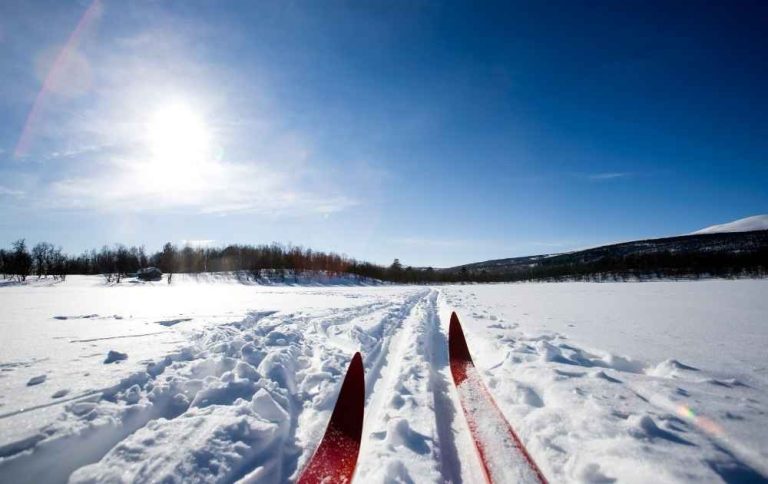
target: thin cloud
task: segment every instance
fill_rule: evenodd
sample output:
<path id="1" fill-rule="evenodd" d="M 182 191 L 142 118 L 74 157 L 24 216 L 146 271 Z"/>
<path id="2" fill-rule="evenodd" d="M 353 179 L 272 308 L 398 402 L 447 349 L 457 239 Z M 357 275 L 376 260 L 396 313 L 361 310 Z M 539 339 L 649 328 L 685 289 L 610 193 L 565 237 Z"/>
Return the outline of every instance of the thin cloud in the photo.
<path id="1" fill-rule="evenodd" d="M 74 158 L 79 157 L 85 154 L 94 153 L 99 151 L 105 149 L 105 147 L 100 145 L 84 145 L 76 147 L 58 151 L 54 151 L 47 155 L 46 158 L 47 159 L 53 160 L 61 158 Z"/>
<path id="2" fill-rule="evenodd" d="M 20 197 L 24 196 L 25 192 L 21 190 L 13 189 L 0 185 L 0 196 Z"/>
<path id="3" fill-rule="evenodd" d="M 145 169 L 142 164 L 124 161 L 121 168 L 111 167 L 100 174 L 62 179 L 51 184 L 51 196 L 46 200 L 50 206 L 74 209 L 91 209 L 103 212 L 120 211 L 150 211 L 184 209 L 193 209 L 200 213 L 223 214 L 237 212 L 246 212 L 270 215 L 337 212 L 356 204 L 350 197 L 310 189 L 305 182 L 295 179 L 292 174 L 260 165 L 217 163 L 201 174 L 195 173 L 188 177 L 182 172 L 167 182 L 160 178 L 153 178 L 150 170 Z"/>
<path id="4" fill-rule="evenodd" d="M 56 168 L 46 177 L 40 176 L 34 190 L 44 194 L 34 202 L 47 207 L 105 212 L 124 211 L 138 212 L 188 210 L 213 214 L 243 212 L 271 215 L 327 214 L 342 211 L 358 203 L 345 187 L 354 186 L 342 177 L 333 177 L 327 166 L 312 157 L 311 144 L 303 134 L 283 128 L 280 107 L 273 102 L 267 88 L 251 77 L 245 78 L 230 69 L 200 61 L 199 56 L 186 50 L 192 36 L 217 34 L 205 28 L 170 32 L 150 26 L 132 37 L 125 37 L 104 45 L 86 45 L 83 49 L 99 83 L 93 85 L 89 93 L 89 106 L 72 115 L 72 106 L 64 100 L 49 103 L 39 123 L 39 133 L 45 135 L 37 149 L 45 155 L 33 158 Z M 157 163 L 147 141 L 147 121 L 171 99 L 179 98 L 191 105 L 205 123 L 211 138 L 210 153 L 201 154 L 196 162 Z M 147 45 L 162 46 L 148 51 Z"/>
<path id="5" fill-rule="evenodd" d="M 628 172 L 604 172 L 602 173 L 596 173 L 583 175 L 583 179 L 584 178 L 590 181 L 607 181 L 620 179 L 624 179 L 633 176 L 633 174 Z"/>

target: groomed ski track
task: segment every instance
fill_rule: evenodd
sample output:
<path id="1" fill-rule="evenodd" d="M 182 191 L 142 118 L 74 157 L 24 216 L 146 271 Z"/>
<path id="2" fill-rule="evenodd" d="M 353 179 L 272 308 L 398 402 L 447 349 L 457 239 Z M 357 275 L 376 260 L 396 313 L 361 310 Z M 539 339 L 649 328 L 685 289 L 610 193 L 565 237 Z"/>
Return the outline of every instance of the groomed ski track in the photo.
<path id="1" fill-rule="evenodd" d="M 476 479 L 478 468 L 477 457 L 468 436 L 466 425 L 462 420 L 448 365 L 447 338 L 438 311 L 438 290 L 427 290 L 420 294 L 418 299 L 398 326 L 398 330 L 386 344 L 389 348 L 381 369 L 368 383 L 369 392 L 364 430 L 364 439 L 356 477 L 359 482 L 413 482 L 416 476 L 434 482 L 483 482 Z M 394 448 L 400 449 L 395 454 L 390 450 Z M 457 435 L 466 437 L 458 440 Z"/>
<path id="2" fill-rule="evenodd" d="M 147 370 L 131 375 L 114 386 L 63 400 L 61 420 L 34 438 L 1 448 L 0 476 L 14 482 L 92 482 L 104 480 L 154 481 L 173 476 L 205 481 L 282 482 L 295 479 L 320 441 L 351 355 L 359 349 L 363 354 L 366 373 L 366 410 L 361 451 L 354 482 L 416 482 L 428 477 L 432 482 L 477 482 L 476 457 L 460 414 L 448 366 L 446 333 L 438 313 L 439 291 L 417 287 L 396 298 L 381 297 L 372 302 L 341 309 L 288 313 L 256 312 L 239 321 L 213 327 L 196 334 L 190 345 L 157 361 L 147 362 Z M 222 454 L 200 458 L 199 452 L 209 453 L 212 447 Z M 62 432 L 53 432 L 53 427 L 64 427 Z"/>
<path id="3" fill-rule="evenodd" d="M 59 411 L 56 420 L 19 439 L 0 443 L 0 481 L 9 482 L 292 482 L 297 478 L 321 440 L 352 354 L 362 352 L 365 369 L 366 398 L 362 442 L 354 481 L 358 483 L 411 482 L 485 482 L 478 455 L 462 410 L 450 371 L 447 338 L 450 312 L 458 308 L 479 375 L 545 475 L 553 481 L 608 482 L 614 473 L 629 468 L 622 481 L 643 482 L 654 475 L 662 482 L 709 479 L 718 475 L 725 481 L 764 482 L 759 451 L 674 414 L 681 398 L 718 402 L 720 388 L 729 387 L 723 402 L 735 394 L 761 398 L 740 381 L 718 378 L 672 359 L 653 365 L 578 345 L 559 333 L 525 333 L 498 308 L 478 302 L 471 288 L 392 287 L 367 290 L 345 288 L 296 290 L 303 303 L 287 307 L 261 304 L 244 317 L 183 332 L 183 322 L 173 328 L 185 343 L 164 356 L 140 362 L 144 367 L 110 386 L 71 394 L 43 408 Z M 26 409 L 8 408 L 0 417 L 0 424 L 37 413 L 38 407 Z M 749 406 L 741 413 L 751 419 Z"/>

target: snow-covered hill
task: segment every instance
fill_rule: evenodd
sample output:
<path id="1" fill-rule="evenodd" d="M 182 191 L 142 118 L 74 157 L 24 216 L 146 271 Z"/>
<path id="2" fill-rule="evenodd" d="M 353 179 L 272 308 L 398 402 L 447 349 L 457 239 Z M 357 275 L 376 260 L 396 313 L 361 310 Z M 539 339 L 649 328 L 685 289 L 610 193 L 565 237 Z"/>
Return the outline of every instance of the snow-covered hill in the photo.
<path id="1" fill-rule="evenodd" d="M 460 273 L 465 270 L 477 274 L 485 273 L 500 280 L 529 280 L 590 275 L 611 275 L 634 278 L 685 277 L 743 277 L 747 276 L 758 277 L 765 272 L 765 258 L 768 253 L 768 231 L 759 231 L 700 234 L 633 241 L 603 246 L 561 254 L 532 256 L 493 260 L 450 268 L 441 270 L 450 273 Z"/>
<path id="2" fill-rule="evenodd" d="M 763 214 L 744 218 L 727 223 L 710 226 L 694 232 L 691 235 L 704 234 L 722 233 L 729 232 L 742 232 L 762 230 L 768 230 L 768 214 Z"/>
<path id="3" fill-rule="evenodd" d="M 765 355 L 768 280 L 585 284 L 581 283 L 442 286 L 297 287 L 238 284 L 216 279 L 108 286 L 99 277 L 75 276 L 60 284 L 0 286 L 0 482 L 292 482 L 312 454 L 328 421 L 346 367 L 355 350 L 363 353 L 366 380 L 365 423 L 355 482 L 485 482 L 448 369 L 447 326 L 451 310 L 459 312 L 476 365 L 499 406 L 551 482 L 765 482 L 768 472 L 768 435 L 765 431 L 768 396 Z"/>

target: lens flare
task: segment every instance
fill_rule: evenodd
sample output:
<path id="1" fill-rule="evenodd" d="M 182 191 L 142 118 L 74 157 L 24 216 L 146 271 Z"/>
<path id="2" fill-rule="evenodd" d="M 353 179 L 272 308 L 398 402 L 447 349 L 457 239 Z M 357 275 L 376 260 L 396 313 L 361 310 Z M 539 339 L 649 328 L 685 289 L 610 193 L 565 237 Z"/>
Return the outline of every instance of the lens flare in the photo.
<path id="1" fill-rule="evenodd" d="M 724 433 L 722 428 L 717 423 L 710 419 L 696 414 L 694 410 L 686 405 L 679 404 L 676 411 L 677 415 L 686 420 L 710 434 L 719 437 L 723 436 Z"/>
<path id="2" fill-rule="evenodd" d="M 94 0 L 84 12 L 77 25 L 56 57 L 47 74 L 40 90 L 27 117 L 19 139 L 14 150 L 14 157 L 18 158 L 26 154 L 30 146 L 32 135 L 39 120 L 40 116 L 49 94 L 57 83 L 60 77 L 66 73 L 67 67 L 76 56 L 76 50 L 83 34 L 91 23 L 98 17 L 101 11 L 101 0 Z"/>

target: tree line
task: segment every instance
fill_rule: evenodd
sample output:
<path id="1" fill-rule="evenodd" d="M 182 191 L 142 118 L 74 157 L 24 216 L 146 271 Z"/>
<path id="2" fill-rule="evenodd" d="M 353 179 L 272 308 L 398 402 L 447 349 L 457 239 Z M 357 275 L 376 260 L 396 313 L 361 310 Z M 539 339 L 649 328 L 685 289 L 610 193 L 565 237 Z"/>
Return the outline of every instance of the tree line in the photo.
<path id="1" fill-rule="evenodd" d="M 310 271 L 320 271 L 333 275 L 347 273 L 369 278 L 387 279 L 388 270 L 382 266 L 358 261 L 342 255 L 274 243 L 270 245 L 229 245 L 221 248 L 184 246 L 180 247 L 168 242 L 158 252 L 148 253 L 144 247 L 128 246 L 118 244 L 84 252 L 78 255 L 68 255 L 48 242 L 41 242 L 30 249 L 25 240 L 21 239 L 12 243 L 10 249 L 0 249 L 0 273 L 6 279 L 13 279 L 23 282 L 31 275 L 40 278 L 64 279 L 67 274 L 103 275 L 108 282 L 120 283 L 123 278 L 147 267 L 157 267 L 170 278 L 175 273 L 231 272 L 246 272 L 259 277 L 264 270 L 284 275 L 289 271 L 294 275 Z"/>
<path id="2" fill-rule="evenodd" d="M 0 249 L 0 273 L 6 279 L 13 278 L 22 283 L 32 274 L 42 277 L 50 277 L 63 280 L 68 272 L 68 261 L 61 248 L 56 248 L 51 244 L 44 242 L 36 244 L 30 251 L 24 239 L 19 239 L 12 244 L 10 250 Z"/>
<path id="3" fill-rule="evenodd" d="M 707 253 L 683 254 L 667 252 L 652 254 L 632 254 L 608 258 L 595 262 L 575 262 L 556 264 L 541 262 L 532 267 L 520 268 L 504 272 L 491 272 L 486 269 L 482 270 L 462 268 L 441 279 L 451 282 L 471 281 L 475 282 L 562 281 L 583 281 L 598 282 L 661 279 L 738 278 L 768 278 L 768 250 L 746 253 Z"/>
<path id="4" fill-rule="evenodd" d="M 171 279 L 174 273 L 233 272 L 259 278 L 266 273 L 276 275 L 285 281 L 289 274 L 295 276 L 310 271 L 321 271 L 331 275 L 350 274 L 366 278 L 402 283 L 514 282 L 519 281 L 555 281 L 570 280 L 601 281 L 658 278 L 739 277 L 768 277 L 768 244 L 757 243 L 745 250 L 722 249 L 626 251 L 603 247 L 599 257 L 587 256 L 588 251 L 544 258 L 532 263 L 497 270 L 467 266 L 450 269 L 418 268 L 402 265 L 398 259 L 388 266 L 359 261 L 342 255 L 274 243 L 270 245 L 230 245 L 218 248 L 185 246 L 180 248 L 168 242 L 157 252 L 147 253 L 144 247 L 127 246 L 119 244 L 71 256 L 47 242 L 41 242 L 30 248 L 23 238 L 13 243 L 9 249 L 0 249 L 0 273 L 6 279 L 25 280 L 30 276 L 64 280 L 67 274 L 102 274 L 108 282 L 118 283 L 125 277 L 147 267 L 157 267 Z"/>

